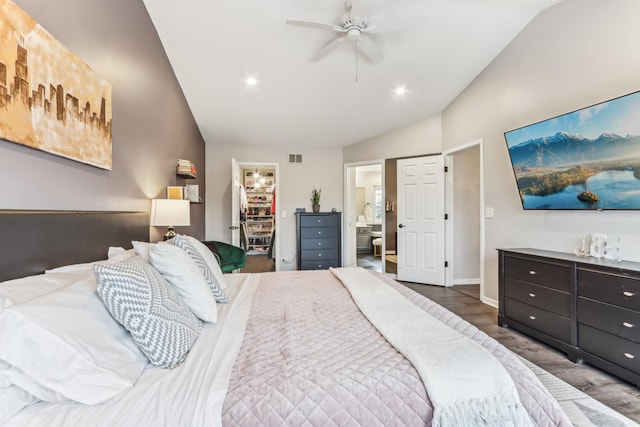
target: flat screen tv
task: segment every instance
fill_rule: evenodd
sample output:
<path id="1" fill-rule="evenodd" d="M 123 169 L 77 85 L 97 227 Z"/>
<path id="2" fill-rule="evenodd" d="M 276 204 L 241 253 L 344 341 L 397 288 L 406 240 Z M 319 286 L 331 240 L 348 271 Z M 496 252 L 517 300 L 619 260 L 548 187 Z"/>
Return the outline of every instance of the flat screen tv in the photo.
<path id="1" fill-rule="evenodd" d="M 525 210 L 640 210 L 640 92 L 635 92 L 627 95 L 506 132 L 505 137 L 522 205 Z"/>

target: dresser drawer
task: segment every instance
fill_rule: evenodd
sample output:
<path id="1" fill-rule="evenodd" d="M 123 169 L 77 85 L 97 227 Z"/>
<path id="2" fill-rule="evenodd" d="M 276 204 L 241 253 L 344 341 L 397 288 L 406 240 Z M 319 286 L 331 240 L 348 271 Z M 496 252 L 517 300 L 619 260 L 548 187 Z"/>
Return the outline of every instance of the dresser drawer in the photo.
<path id="1" fill-rule="evenodd" d="M 609 333 L 640 343 L 640 312 L 623 308 L 613 305 L 581 297 L 578 300 L 578 322 L 583 323 Z"/>
<path id="2" fill-rule="evenodd" d="M 337 228 L 321 227 L 311 227 L 309 228 L 302 228 L 300 231 L 300 235 L 301 239 L 310 238 L 321 238 L 319 237 L 326 238 L 337 237 L 339 232 Z"/>
<path id="3" fill-rule="evenodd" d="M 640 310 L 640 280 L 635 278 L 584 269 L 578 269 L 578 295 L 624 307 L 636 310 Z"/>
<path id="4" fill-rule="evenodd" d="M 547 311 L 520 302 L 506 297 L 505 304 L 505 316 L 539 331 L 556 338 L 564 342 L 570 342 L 571 330 L 571 323 L 569 319 Z"/>
<path id="5" fill-rule="evenodd" d="M 340 267 L 340 260 L 318 260 L 316 261 L 304 261 L 300 262 L 302 270 L 320 270 L 327 269 L 331 267 Z"/>
<path id="6" fill-rule="evenodd" d="M 569 293 L 541 286 L 507 277 L 505 280 L 505 293 L 506 297 L 523 302 L 527 304 L 559 315 L 567 318 L 571 317 L 571 299 Z"/>
<path id="7" fill-rule="evenodd" d="M 326 260 L 334 259 L 338 259 L 338 252 L 337 247 L 333 249 L 317 249 L 301 250 L 301 256 L 302 261 L 313 260 L 319 260 L 328 259 Z"/>
<path id="8" fill-rule="evenodd" d="M 578 344 L 581 349 L 619 366 L 634 372 L 640 374 L 640 344 L 619 337 L 599 330 L 583 324 L 578 324 Z"/>
<path id="9" fill-rule="evenodd" d="M 504 266 L 505 272 L 505 276 L 555 289 L 571 292 L 571 271 L 569 265 L 560 265 L 513 257 L 505 256 L 505 261 Z"/>
<path id="10" fill-rule="evenodd" d="M 338 246 L 338 240 L 335 238 L 304 238 L 300 240 L 300 246 L 302 250 L 332 249 L 336 249 Z"/>
<path id="11" fill-rule="evenodd" d="M 338 217 L 335 215 L 305 215 L 300 218 L 300 223 L 301 227 L 331 227 L 335 228 L 338 224 Z"/>

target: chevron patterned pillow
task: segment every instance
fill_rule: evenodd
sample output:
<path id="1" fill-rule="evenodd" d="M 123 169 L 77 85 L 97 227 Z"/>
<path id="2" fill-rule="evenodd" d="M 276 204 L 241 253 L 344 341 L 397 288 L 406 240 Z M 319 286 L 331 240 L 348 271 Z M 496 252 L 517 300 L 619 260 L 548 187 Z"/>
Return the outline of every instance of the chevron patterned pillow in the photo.
<path id="1" fill-rule="evenodd" d="M 172 368 L 181 364 L 198 337 L 203 323 L 191 312 L 186 304 L 158 271 L 138 256 L 134 256 L 112 265 L 96 265 L 94 269 L 98 284 L 97 291 L 112 316 L 128 330 L 136 343 L 152 364 L 162 368 Z"/>
<path id="2" fill-rule="evenodd" d="M 185 236 L 178 235 L 172 239 L 171 239 L 166 242 L 182 249 L 195 261 L 209 286 L 210 287 L 215 299 L 219 303 L 227 303 L 228 301 L 227 297 L 222 287 L 218 284 L 215 276 L 198 250 Z"/>

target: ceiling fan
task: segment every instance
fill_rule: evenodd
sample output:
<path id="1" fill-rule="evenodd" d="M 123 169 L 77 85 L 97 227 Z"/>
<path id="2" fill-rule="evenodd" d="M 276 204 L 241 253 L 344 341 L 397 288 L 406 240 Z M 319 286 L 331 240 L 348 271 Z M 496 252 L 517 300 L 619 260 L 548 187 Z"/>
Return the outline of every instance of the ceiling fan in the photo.
<path id="1" fill-rule="evenodd" d="M 361 52 L 369 59 L 374 62 L 381 60 L 383 56 L 381 51 L 367 34 L 375 34 L 384 32 L 393 31 L 393 29 L 381 29 L 375 25 L 368 22 L 368 17 L 351 16 L 352 6 L 351 0 L 345 0 L 345 13 L 337 24 L 320 23 L 300 20 L 287 20 L 286 24 L 315 28 L 332 30 L 337 33 L 337 37 L 332 40 L 314 54 L 311 59 L 313 61 L 319 60 L 340 45 L 346 40 L 350 40 L 355 44 L 356 50 Z"/>

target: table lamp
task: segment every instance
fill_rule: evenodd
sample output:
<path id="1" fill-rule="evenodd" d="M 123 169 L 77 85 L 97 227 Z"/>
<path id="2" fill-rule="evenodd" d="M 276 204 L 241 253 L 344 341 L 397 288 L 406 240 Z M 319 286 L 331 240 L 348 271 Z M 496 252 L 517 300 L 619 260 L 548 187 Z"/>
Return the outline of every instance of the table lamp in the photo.
<path id="1" fill-rule="evenodd" d="M 168 231 L 164 236 L 163 240 L 167 240 L 173 238 L 176 234 L 174 230 L 174 226 L 190 226 L 190 203 L 188 200 L 166 199 L 152 199 L 151 214 L 151 226 L 168 226 Z"/>

